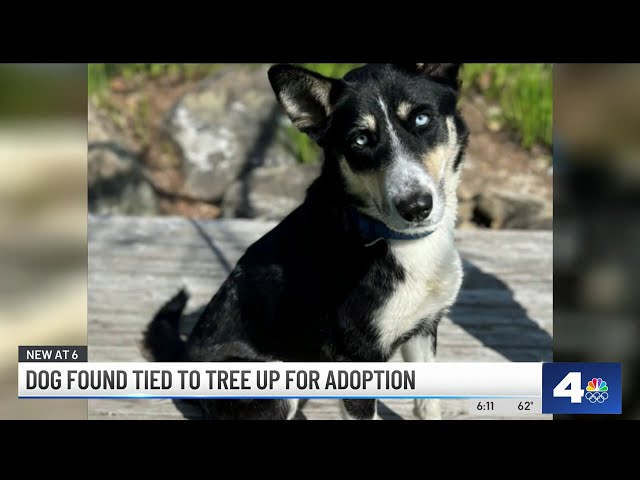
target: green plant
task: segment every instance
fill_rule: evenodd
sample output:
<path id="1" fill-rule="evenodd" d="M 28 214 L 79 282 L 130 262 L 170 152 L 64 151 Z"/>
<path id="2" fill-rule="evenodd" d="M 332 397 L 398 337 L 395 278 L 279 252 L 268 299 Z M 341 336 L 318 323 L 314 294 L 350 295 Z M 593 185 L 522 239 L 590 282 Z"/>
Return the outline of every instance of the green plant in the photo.
<path id="1" fill-rule="evenodd" d="M 179 78 L 187 80 L 192 80 L 200 78 L 217 70 L 221 64 L 155 64 L 88 64 L 88 91 L 90 96 L 99 95 L 105 92 L 111 79 L 117 77 L 121 77 L 128 82 L 142 82 L 152 79 L 157 79 L 165 77 L 175 78 Z"/>
<path id="2" fill-rule="evenodd" d="M 522 147 L 529 148 L 538 143 L 550 147 L 552 143 L 552 117 L 553 107 L 552 84 L 552 64 L 464 64 L 462 71 L 463 89 L 467 92 L 473 89 L 478 89 L 488 98 L 495 101 L 500 105 L 505 123 L 520 135 Z"/>
<path id="3" fill-rule="evenodd" d="M 133 110 L 133 129 L 136 136 L 143 144 L 147 144 L 149 140 L 150 134 L 149 128 L 150 122 L 150 105 L 148 97 L 142 97 L 136 104 Z"/>
<path id="4" fill-rule="evenodd" d="M 88 91 L 89 95 L 94 95 L 99 92 L 104 90 L 107 86 L 108 82 L 108 79 L 106 71 L 105 64 L 88 64 Z"/>

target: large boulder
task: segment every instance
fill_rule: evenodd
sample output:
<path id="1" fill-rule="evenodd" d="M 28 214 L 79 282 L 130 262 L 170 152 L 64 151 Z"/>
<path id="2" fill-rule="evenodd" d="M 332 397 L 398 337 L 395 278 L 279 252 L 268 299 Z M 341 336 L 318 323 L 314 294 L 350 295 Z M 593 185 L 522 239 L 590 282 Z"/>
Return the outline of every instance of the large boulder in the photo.
<path id="1" fill-rule="evenodd" d="M 138 153 L 133 145 L 119 133 L 111 120 L 90 101 L 88 107 L 88 189 L 89 209 L 90 213 L 105 214 L 111 214 L 115 213 L 144 215 L 158 213 L 158 205 L 154 190 L 143 174 Z"/>
<path id="2" fill-rule="evenodd" d="M 188 93 L 177 103 L 170 113 L 166 123 L 167 132 L 181 151 L 183 160 L 182 169 L 184 177 L 183 194 L 188 197 L 215 203 L 221 201 L 228 188 L 240 178 L 245 178 L 253 168 L 296 165 L 296 160 L 290 139 L 285 129 L 278 128 L 283 121 L 283 115 L 268 81 L 267 67 L 243 66 L 231 66 L 205 79 L 195 90 Z"/>
<path id="3" fill-rule="evenodd" d="M 304 165 L 299 164 L 290 166 L 262 167 L 256 169 L 244 178 L 237 181 L 227 190 L 222 203 L 222 213 L 224 217 L 258 218 L 265 220 L 279 220 L 283 218 L 303 202 L 307 188 L 320 173 L 320 165 Z"/>

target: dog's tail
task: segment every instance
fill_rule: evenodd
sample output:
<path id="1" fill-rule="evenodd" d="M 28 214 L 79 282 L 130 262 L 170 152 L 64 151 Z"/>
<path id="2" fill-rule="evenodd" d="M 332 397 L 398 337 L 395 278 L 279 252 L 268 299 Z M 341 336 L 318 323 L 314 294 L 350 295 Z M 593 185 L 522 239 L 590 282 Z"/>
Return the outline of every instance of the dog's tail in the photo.
<path id="1" fill-rule="evenodd" d="M 188 300 L 189 296 L 184 287 L 158 311 L 149 325 L 144 335 L 143 344 L 144 347 L 154 361 L 162 362 L 183 361 L 185 354 L 185 344 L 180 336 L 179 327 L 180 318 Z"/>

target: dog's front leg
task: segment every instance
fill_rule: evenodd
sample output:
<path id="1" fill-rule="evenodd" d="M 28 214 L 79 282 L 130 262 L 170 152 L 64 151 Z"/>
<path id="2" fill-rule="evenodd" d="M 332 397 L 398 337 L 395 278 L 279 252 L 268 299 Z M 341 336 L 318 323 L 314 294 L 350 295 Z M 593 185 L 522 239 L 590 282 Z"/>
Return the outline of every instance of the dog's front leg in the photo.
<path id="1" fill-rule="evenodd" d="M 377 413 L 377 401 L 374 399 L 346 399 L 341 401 L 343 418 L 347 420 L 381 420 Z"/>
<path id="2" fill-rule="evenodd" d="M 409 362 L 428 362 L 435 361 L 437 341 L 437 324 L 435 324 L 430 332 L 421 333 L 413 337 L 404 344 L 401 350 L 404 361 Z M 419 418 L 425 420 L 437 420 L 441 419 L 440 399 L 415 399 L 414 414 Z"/>

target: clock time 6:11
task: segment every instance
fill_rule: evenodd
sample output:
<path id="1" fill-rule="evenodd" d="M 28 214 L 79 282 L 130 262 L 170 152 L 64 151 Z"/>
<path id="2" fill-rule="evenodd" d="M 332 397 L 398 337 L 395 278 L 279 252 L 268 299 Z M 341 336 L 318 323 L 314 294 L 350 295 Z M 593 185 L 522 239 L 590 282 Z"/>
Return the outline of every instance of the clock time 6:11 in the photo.
<path id="1" fill-rule="evenodd" d="M 482 401 L 477 403 L 476 409 L 480 411 L 493 411 L 494 409 L 494 402 L 492 401 Z"/>

